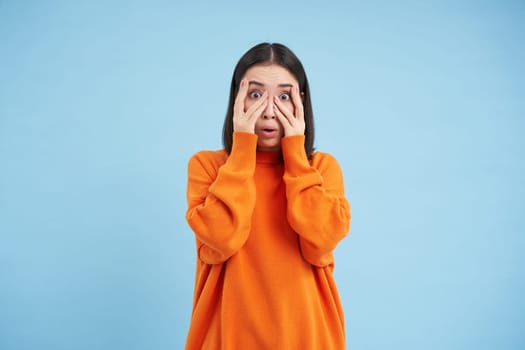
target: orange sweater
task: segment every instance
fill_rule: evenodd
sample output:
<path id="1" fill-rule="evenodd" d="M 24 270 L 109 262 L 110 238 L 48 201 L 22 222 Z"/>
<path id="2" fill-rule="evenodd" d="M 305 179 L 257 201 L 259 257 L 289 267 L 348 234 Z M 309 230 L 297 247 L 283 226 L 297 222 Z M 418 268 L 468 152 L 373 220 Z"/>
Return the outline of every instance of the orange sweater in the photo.
<path id="1" fill-rule="evenodd" d="M 235 132 L 230 156 L 224 151 L 200 151 L 189 160 L 187 198 L 188 202 L 187 221 L 196 235 L 197 253 L 196 277 L 192 317 L 186 345 L 187 350 L 207 349 L 246 350 L 270 349 L 274 350 L 345 349 L 345 341 L 343 313 L 333 276 L 333 250 L 337 244 L 349 231 L 350 217 L 349 204 L 344 195 L 342 174 L 337 161 L 330 154 L 315 152 L 310 162 L 304 150 L 304 135 L 282 138 L 282 152 L 256 152 L 257 138 L 255 134 Z"/>

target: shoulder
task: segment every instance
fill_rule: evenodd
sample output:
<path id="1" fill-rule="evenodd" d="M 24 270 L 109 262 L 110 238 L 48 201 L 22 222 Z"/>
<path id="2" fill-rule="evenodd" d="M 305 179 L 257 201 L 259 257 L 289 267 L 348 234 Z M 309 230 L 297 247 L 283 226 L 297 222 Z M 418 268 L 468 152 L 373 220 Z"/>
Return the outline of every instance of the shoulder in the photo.
<path id="1" fill-rule="evenodd" d="M 343 183 L 343 172 L 341 167 L 339 163 L 336 158 L 332 155 L 328 153 L 324 152 L 314 152 L 311 159 L 310 164 L 314 168 L 320 173 L 324 180 L 330 183 L 339 183 L 340 186 L 344 186 Z"/>
<path id="2" fill-rule="evenodd" d="M 330 167 L 334 166 L 339 167 L 339 164 L 337 160 L 334 156 L 327 152 L 315 151 L 312 155 L 311 162 L 310 160 L 311 165 L 315 167 L 316 168 L 323 168 Z"/>
<path id="3" fill-rule="evenodd" d="M 208 169 L 217 169 L 226 162 L 228 156 L 227 152 L 223 149 L 219 150 L 202 150 L 197 152 L 190 157 L 189 162 L 189 167 L 191 168 L 197 166 L 202 167 Z"/>

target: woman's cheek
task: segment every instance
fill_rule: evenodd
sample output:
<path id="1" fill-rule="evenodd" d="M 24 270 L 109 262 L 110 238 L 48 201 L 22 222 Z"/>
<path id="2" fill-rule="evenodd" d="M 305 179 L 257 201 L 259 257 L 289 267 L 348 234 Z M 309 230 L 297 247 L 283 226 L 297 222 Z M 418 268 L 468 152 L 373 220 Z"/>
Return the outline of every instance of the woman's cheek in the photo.
<path id="1" fill-rule="evenodd" d="M 289 109 L 294 116 L 295 114 L 295 105 L 294 107 L 293 103 L 290 102 L 288 103 L 287 104 L 288 111 Z"/>
<path id="2" fill-rule="evenodd" d="M 246 112 L 252 104 L 252 101 L 247 97 L 246 99 L 245 97 L 244 106 L 244 112 Z"/>

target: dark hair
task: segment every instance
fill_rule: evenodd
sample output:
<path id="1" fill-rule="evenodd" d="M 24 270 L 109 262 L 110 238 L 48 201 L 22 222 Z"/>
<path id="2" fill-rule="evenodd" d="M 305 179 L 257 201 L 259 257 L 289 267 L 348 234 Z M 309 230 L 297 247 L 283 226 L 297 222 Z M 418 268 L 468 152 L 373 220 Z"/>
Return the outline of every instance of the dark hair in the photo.
<path id="1" fill-rule="evenodd" d="M 240 59 L 235 67 L 231 83 L 228 107 L 223 127 L 223 145 L 228 154 L 231 152 L 233 140 L 233 114 L 235 98 L 238 92 L 240 83 L 247 70 L 253 66 L 259 64 L 276 64 L 288 70 L 297 80 L 299 84 L 299 89 L 303 96 L 303 104 L 305 124 L 305 138 L 304 147 L 309 160 L 314 150 L 314 127 L 313 114 L 307 77 L 302 64 L 295 54 L 288 48 L 282 44 L 274 43 L 261 43 L 248 50 Z"/>

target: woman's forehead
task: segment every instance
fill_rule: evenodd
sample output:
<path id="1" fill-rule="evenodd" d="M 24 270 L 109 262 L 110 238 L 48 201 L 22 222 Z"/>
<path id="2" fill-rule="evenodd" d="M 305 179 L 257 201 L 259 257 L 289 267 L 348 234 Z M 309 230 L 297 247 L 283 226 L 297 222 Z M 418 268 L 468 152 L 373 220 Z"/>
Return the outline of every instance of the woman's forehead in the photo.
<path id="1" fill-rule="evenodd" d="M 272 64 L 270 65 L 255 65 L 249 68 L 246 72 L 244 77 L 250 82 L 255 82 L 265 86 L 283 86 L 298 85 L 297 79 L 285 68 L 278 65 Z"/>

